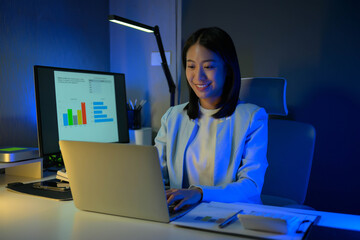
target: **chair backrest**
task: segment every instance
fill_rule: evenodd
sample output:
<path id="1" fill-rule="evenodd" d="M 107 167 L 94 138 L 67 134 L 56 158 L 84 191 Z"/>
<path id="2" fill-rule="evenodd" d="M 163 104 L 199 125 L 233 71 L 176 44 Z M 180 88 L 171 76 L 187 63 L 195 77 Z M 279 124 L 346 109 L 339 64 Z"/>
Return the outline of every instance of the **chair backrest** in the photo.
<path id="1" fill-rule="evenodd" d="M 269 131 L 268 136 L 268 152 L 267 156 L 269 165 L 266 174 L 262 193 L 263 195 L 274 196 L 282 199 L 281 203 L 271 203 L 280 205 L 287 202 L 292 203 L 303 204 L 306 196 L 312 163 L 315 141 L 315 130 L 312 125 L 293 121 L 275 119 L 271 119 L 271 115 L 286 116 L 288 112 L 286 102 L 286 79 L 282 78 L 243 78 L 241 84 L 240 99 L 246 102 L 253 103 L 264 108 L 270 116 L 268 127 Z M 293 201 L 285 201 L 289 199 Z"/>
<path id="2" fill-rule="evenodd" d="M 266 110 L 269 115 L 273 115 L 286 116 L 288 112 L 286 101 L 286 87 L 287 83 L 285 78 L 242 78 L 241 85 L 240 96 L 240 100 L 250 103 L 252 103 L 262 107 Z"/>
<path id="3" fill-rule="evenodd" d="M 268 151 L 267 155 L 269 164 L 265 177 L 262 194 L 271 195 L 294 200 L 299 204 L 303 204 L 306 197 L 311 169 L 315 143 L 315 130 L 313 126 L 309 124 L 293 121 L 274 119 L 269 119 L 268 130 Z"/>

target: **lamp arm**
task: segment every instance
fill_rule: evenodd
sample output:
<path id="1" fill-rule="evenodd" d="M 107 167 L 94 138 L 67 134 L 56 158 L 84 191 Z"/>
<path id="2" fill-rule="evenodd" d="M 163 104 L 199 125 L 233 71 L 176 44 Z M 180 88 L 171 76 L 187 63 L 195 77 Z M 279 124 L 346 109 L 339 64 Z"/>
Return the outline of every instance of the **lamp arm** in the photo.
<path id="1" fill-rule="evenodd" d="M 163 46 L 160 34 L 159 27 L 156 25 L 154 28 L 154 34 L 156 38 L 157 44 L 159 49 L 160 55 L 162 62 L 161 64 L 169 87 L 170 97 L 170 106 L 174 106 L 175 102 L 175 91 L 176 87 L 170 72 L 167 62 Z"/>

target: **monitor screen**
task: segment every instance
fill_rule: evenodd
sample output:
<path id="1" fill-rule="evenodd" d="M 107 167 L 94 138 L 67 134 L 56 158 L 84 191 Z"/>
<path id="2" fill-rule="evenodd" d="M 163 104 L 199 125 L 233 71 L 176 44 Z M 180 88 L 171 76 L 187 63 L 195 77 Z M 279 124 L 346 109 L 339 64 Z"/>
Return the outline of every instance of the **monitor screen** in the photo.
<path id="1" fill-rule="evenodd" d="M 34 66 L 35 87 L 38 131 L 38 137 L 40 157 L 42 157 L 60 153 L 59 144 L 59 140 L 87 141 L 96 142 L 116 142 L 125 143 L 129 142 L 129 137 L 127 121 L 126 99 L 125 78 L 124 74 L 83 70 L 70 69 L 40 66 Z"/>

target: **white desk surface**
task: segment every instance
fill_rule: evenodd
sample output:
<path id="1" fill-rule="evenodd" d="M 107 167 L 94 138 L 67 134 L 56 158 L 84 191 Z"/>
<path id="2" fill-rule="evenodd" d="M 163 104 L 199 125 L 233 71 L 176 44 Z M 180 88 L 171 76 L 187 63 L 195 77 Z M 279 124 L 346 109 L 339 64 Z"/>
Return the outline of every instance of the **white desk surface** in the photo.
<path id="1" fill-rule="evenodd" d="M 86 240 L 91 239 L 98 239 L 102 240 L 111 239 L 124 239 L 128 240 L 137 239 L 151 239 L 155 240 L 168 239 L 180 240 L 193 239 L 204 239 L 208 240 L 219 239 L 246 239 L 235 236 L 209 232 L 179 227 L 173 225 L 148 221 L 115 216 L 82 211 L 75 208 L 73 201 L 62 202 L 18 193 L 11 192 L 1 185 L 0 190 L 0 239 L 34 239 L 41 240 L 50 239 L 54 240 L 61 239 L 82 239 Z M 322 216 L 318 224 L 323 226 L 327 226 L 360 231 L 360 216 L 354 215 L 332 213 L 316 211 L 301 210 L 296 211 L 310 214 L 312 213 Z M 264 208 L 274 208 L 270 206 L 264 206 Z"/>

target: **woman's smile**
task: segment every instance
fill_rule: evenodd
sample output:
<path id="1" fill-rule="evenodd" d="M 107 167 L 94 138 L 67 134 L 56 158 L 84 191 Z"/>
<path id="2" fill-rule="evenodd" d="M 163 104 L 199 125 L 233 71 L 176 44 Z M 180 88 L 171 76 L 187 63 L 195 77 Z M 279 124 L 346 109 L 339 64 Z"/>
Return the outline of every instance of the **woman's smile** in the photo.
<path id="1" fill-rule="evenodd" d="M 195 84 L 195 85 L 199 91 L 204 91 L 210 86 L 211 82 L 204 84 Z"/>

